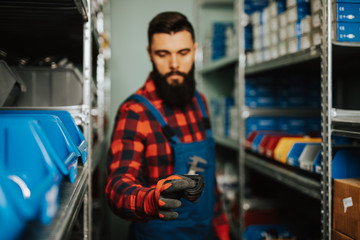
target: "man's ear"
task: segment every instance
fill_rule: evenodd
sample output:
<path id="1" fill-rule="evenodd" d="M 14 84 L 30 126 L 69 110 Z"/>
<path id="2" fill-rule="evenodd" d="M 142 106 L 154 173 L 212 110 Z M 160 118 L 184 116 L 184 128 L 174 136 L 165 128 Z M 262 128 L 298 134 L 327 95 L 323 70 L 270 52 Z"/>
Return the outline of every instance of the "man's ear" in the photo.
<path id="1" fill-rule="evenodd" d="M 194 61 L 195 61 L 197 53 L 198 44 L 195 42 L 194 45 L 194 54 L 195 52 L 194 57 Z"/>
<path id="2" fill-rule="evenodd" d="M 152 62 L 151 52 L 151 48 L 150 50 L 149 44 L 146 49 L 147 49 L 147 52 L 150 59 Z"/>

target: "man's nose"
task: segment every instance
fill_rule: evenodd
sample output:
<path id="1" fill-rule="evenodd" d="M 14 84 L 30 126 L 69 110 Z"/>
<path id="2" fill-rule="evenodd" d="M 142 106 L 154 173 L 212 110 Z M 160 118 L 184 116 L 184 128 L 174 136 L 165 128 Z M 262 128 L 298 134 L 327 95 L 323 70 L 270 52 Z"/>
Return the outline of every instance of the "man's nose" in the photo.
<path id="1" fill-rule="evenodd" d="M 173 70 L 177 70 L 179 67 L 179 62 L 177 57 L 176 54 L 172 54 L 171 56 L 170 63 L 170 68 Z"/>

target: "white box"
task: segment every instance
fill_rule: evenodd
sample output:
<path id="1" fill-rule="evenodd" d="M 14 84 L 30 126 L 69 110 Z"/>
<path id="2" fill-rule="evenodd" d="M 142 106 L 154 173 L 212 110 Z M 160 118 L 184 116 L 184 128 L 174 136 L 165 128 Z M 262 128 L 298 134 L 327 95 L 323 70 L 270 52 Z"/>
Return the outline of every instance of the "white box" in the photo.
<path id="1" fill-rule="evenodd" d="M 279 35 L 280 40 L 283 41 L 281 40 L 285 40 L 289 37 L 287 37 L 288 30 L 287 32 L 287 27 L 282 27 L 284 28 L 280 28 Z"/>
<path id="2" fill-rule="evenodd" d="M 295 29 L 299 26 L 298 25 L 297 23 L 289 23 L 289 25 L 287 27 L 287 37 L 288 39 L 293 38 L 297 36 L 297 29 Z"/>
<path id="3" fill-rule="evenodd" d="M 265 48 L 264 51 L 264 60 L 267 61 L 271 60 L 272 56 L 271 48 Z"/>
<path id="4" fill-rule="evenodd" d="M 279 56 L 283 56 L 287 54 L 288 54 L 288 49 L 287 45 L 288 45 L 287 41 L 281 41 L 279 45 Z"/>
<path id="5" fill-rule="evenodd" d="M 261 31 L 262 33 L 261 27 L 262 29 L 262 25 L 254 25 L 253 28 L 253 35 L 254 39 L 255 37 L 259 37 L 262 35 Z"/>
<path id="6" fill-rule="evenodd" d="M 256 51 L 255 52 L 255 59 L 256 63 L 262 63 L 263 61 L 263 52 L 260 50 Z"/>
<path id="7" fill-rule="evenodd" d="M 296 22 L 298 20 L 297 7 L 291 7 L 293 8 L 288 8 L 287 13 L 287 17 L 288 23 Z"/>
<path id="8" fill-rule="evenodd" d="M 263 20 L 259 23 L 267 23 L 270 19 L 271 14 L 270 16 L 270 10 L 269 5 L 267 8 L 266 6 L 263 10 L 261 16 L 262 14 L 261 20 Z"/>
<path id="9" fill-rule="evenodd" d="M 286 3 L 287 8 L 289 8 L 293 7 L 297 5 L 296 0 L 287 0 Z"/>
<path id="10" fill-rule="evenodd" d="M 321 0 L 312 0 L 310 1 L 311 5 L 311 10 L 312 14 L 319 12 L 321 10 L 322 6 Z"/>
<path id="11" fill-rule="evenodd" d="M 264 45 L 265 48 L 270 47 L 272 45 L 271 42 L 271 36 L 269 33 L 268 35 L 264 35 L 263 39 Z"/>
<path id="12" fill-rule="evenodd" d="M 300 39 L 300 46 L 301 50 L 310 48 L 312 45 L 312 38 L 311 33 L 307 33 L 307 34 L 302 35 Z"/>
<path id="13" fill-rule="evenodd" d="M 282 27 L 286 27 L 288 24 L 288 17 L 287 19 L 288 12 L 287 14 L 288 10 L 287 10 L 285 11 L 281 14 L 279 16 L 279 20 L 280 28 Z"/>
<path id="14" fill-rule="evenodd" d="M 303 19 L 302 19 L 300 24 L 301 34 L 303 34 L 310 33 L 312 28 L 312 17 L 310 16 L 308 16 Z"/>
<path id="15" fill-rule="evenodd" d="M 272 59 L 275 59 L 279 57 L 279 48 L 276 44 L 276 46 L 272 46 L 271 49 L 271 55 Z"/>
<path id="16" fill-rule="evenodd" d="M 254 65 L 256 63 L 255 60 L 255 56 L 254 52 L 247 52 L 246 55 L 246 62 L 248 66 Z"/>
<path id="17" fill-rule="evenodd" d="M 321 44 L 322 40 L 321 33 L 321 29 L 319 28 L 315 29 L 313 29 L 312 32 L 312 42 L 313 46 L 316 46 Z"/>
<path id="18" fill-rule="evenodd" d="M 261 40 L 260 36 L 253 39 L 253 46 L 254 50 L 260 50 L 262 46 L 261 47 L 262 43 L 261 45 Z"/>
<path id="19" fill-rule="evenodd" d="M 258 11 L 254 12 L 252 15 L 251 13 L 250 19 L 252 24 L 255 25 L 259 25 L 260 23 L 260 13 L 261 12 Z"/>
<path id="20" fill-rule="evenodd" d="M 315 13 L 317 14 L 313 14 L 312 17 L 312 27 L 315 28 L 319 28 L 321 25 L 321 20 L 320 13 Z"/>
<path id="21" fill-rule="evenodd" d="M 265 35 L 269 35 L 271 32 L 271 25 L 270 21 L 268 21 L 264 23 L 263 26 L 263 34 Z"/>
<path id="22" fill-rule="evenodd" d="M 274 2 L 271 2 L 269 6 L 270 10 L 270 14 L 273 18 L 274 17 L 278 15 L 278 6 L 277 2 L 273 1 Z"/>
<path id="23" fill-rule="evenodd" d="M 277 17 L 273 17 L 270 21 L 270 27 L 272 32 L 278 31 L 279 29 L 279 18 Z"/>
<path id="24" fill-rule="evenodd" d="M 289 39 L 288 42 L 288 52 L 289 54 L 293 53 L 298 52 L 300 48 L 299 39 L 295 37 L 296 38 Z"/>
<path id="25" fill-rule="evenodd" d="M 274 32 L 272 33 L 271 34 L 271 45 L 275 45 L 279 44 L 279 36 L 278 32 Z"/>

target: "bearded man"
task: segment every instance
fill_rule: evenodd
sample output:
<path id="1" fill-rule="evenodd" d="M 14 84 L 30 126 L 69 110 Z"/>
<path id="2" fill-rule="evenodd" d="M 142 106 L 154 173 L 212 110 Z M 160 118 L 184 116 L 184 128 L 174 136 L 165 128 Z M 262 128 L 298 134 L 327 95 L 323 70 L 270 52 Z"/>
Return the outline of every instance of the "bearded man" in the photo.
<path id="1" fill-rule="evenodd" d="M 195 90 L 194 67 L 195 55 L 197 48 L 192 25 L 183 14 L 176 12 L 164 12 L 159 14 L 149 23 L 148 34 L 148 45 L 147 50 L 153 69 L 143 86 L 126 100 L 119 108 L 115 123 L 107 164 L 109 174 L 106 189 L 106 197 L 113 212 L 123 218 L 132 221 L 129 239 L 177 239 L 181 240 L 192 239 L 229 239 L 229 224 L 222 208 L 221 197 L 217 187 L 215 176 L 214 142 L 211 131 L 207 104 L 204 95 Z"/>

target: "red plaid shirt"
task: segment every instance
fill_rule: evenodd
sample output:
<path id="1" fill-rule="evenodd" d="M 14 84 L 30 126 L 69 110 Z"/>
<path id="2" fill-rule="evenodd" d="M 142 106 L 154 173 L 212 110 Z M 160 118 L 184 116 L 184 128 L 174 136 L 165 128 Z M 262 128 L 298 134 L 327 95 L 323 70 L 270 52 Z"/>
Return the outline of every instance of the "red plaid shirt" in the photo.
<path id="1" fill-rule="evenodd" d="M 118 112 L 109 153 L 107 165 L 109 171 L 109 175 L 106 188 L 106 195 L 113 211 L 120 216 L 126 219 L 138 221 L 146 221 L 156 218 L 156 216 L 150 216 L 145 213 L 143 202 L 149 191 L 153 188 L 159 180 L 174 174 L 174 161 L 171 152 L 171 148 L 167 139 L 163 133 L 160 125 L 148 109 L 141 104 L 133 100 L 123 103 Z M 195 141 L 200 141 L 206 139 L 206 132 L 202 121 L 201 112 L 195 97 L 185 110 L 171 108 L 163 104 L 163 102 L 156 93 L 153 80 L 149 77 L 143 87 L 139 89 L 136 93 L 145 97 L 161 112 L 169 126 L 182 142 L 187 143 Z M 218 237 L 229 231 L 229 226 L 228 221 L 223 211 L 219 192 L 217 188 L 215 190 L 216 197 L 215 216 L 213 220 L 213 224 Z"/>

